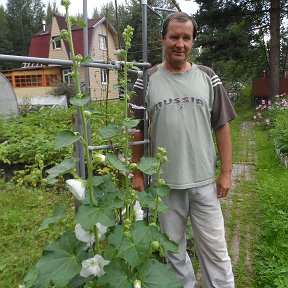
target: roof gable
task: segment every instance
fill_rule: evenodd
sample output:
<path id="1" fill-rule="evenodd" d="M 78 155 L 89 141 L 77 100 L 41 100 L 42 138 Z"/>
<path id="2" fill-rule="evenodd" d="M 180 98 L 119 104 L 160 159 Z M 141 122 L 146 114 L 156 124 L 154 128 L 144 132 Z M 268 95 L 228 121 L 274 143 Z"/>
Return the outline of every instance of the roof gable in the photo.
<path id="1" fill-rule="evenodd" d="M 45 31 L 40 31 L 33 36 L 30 45 L 29 52 L 28 56 L 32 57 L 49 58 L 49 51 L 51 36 L 51 26 L 47 26 Z M 75 52 L 76 56 L 78 54 L 84 55 L 83 32 L 83 28 L 75 24 L 71 26 L 73 42 Z M 108 20 L 104 17 L 97 19 L 87 19 L 88 35 L 88 46 L 90 50 L 93 35 L 93 31 L 96 26 Z M 60 31 L 64 29 L 67 30 L 67 25 L 65 17 L 55 14 L 53 16 L 56 20 Z M 67 41 L 63 41 L 68 55 L 70 55 L 70 49 Z M 110 32 L 117 34 L 116 31 L 108 21 Z"/>

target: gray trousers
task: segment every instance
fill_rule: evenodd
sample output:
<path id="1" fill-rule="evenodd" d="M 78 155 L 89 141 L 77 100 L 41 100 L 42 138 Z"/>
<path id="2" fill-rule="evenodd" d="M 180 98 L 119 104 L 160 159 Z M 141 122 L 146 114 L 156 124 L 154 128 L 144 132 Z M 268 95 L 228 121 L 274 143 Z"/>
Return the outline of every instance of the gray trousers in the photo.
<path id="1" fill-rule="evenodd" d="M 172 190 L 169 196 L 165 201 L 169 208 L 169 213 L 160 213 L 159 218 L 162 231 L 172 240 L 179 244 L 179 248 L 178 253 L 167 253 L 166 257 L 168 262 L 172 265 L 177 277 L 182 281 L 184 288 L 193 288 L 196 282 L 194 273 L 191 261 L 186 251 L 186 242 L 185 231 L 188 218 L 191 217 L 192 226 L 197 254 L 204 279 L 208 288 L 216 287 L 217 288 L 234 288 L 235 286 L 230 257 L 228 256 L 227 247 L 225 239 L 224 222 L 219 199 L 217 197 L 215 182 L 204 186 L 180 190 Z"/>

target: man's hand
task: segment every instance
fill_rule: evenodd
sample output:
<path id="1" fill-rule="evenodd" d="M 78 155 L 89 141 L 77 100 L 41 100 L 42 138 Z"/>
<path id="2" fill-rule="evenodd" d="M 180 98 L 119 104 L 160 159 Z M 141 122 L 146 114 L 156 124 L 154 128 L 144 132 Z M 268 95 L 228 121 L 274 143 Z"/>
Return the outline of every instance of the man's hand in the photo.
<path id="1" fill-rule="evenodd" d="M 231 187 L 231 182 L 232 184 L 231 177 L 231 173 L 221 173 L 218 178 L 216 182 L 217 188 L 217 194 L 218 198 L 221 198 L 226 197 Z"/>
<path id="2" fill-rule="evenodd" d="M 144 191 L 144 176 L 142 172 L 138 170 L 136 170 L 135 172 L 134 170 L 134 175 L 132 184 L 132 188 L 140 192 Z"/>

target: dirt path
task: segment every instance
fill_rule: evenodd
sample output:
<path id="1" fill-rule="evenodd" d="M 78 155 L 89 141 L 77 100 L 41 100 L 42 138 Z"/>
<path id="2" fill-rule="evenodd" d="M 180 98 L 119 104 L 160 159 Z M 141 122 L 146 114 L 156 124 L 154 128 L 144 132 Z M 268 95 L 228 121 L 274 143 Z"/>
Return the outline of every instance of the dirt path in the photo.
<path id="1" fill-rule="evenodd" d="M 233 181 L 231 190 L 226 198 L 222 200 L 223 213 L 225 221 L 226 236 L 229 252 L 232 262 L 235 279 L 237 288 L 247 288 L 252 287 L 250 280 L 252 272 L 251 249 L 251 224 L 249 220 L 249 211 L 253 205 L 249 205 L 253 199 L 253 186 L 251 180 L 253 181 L 256 162 L 255 143 L 253 132 L 253 123 L 249 122 L 242 122 L 240 128 L 241 141 L 240 150 L 237 154 L 238 155 L 237 160 L 233 165 L 232 177 Z M 202 288 L 206 287 L 200 270 L 196 274 L 197 282 L 195 288 Z"/>

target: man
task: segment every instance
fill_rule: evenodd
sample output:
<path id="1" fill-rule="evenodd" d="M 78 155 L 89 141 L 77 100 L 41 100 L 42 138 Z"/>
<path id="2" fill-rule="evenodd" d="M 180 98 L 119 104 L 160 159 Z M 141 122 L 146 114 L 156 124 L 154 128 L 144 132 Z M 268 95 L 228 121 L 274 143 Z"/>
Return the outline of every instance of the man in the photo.
<path id="1" fill-rule="evenodd" d="M 165 48 L 165 61 L 161 64 L 151 68 L 148 72 L 148 84 L 146 98 L 143 94 L 143 82 L 140 76 L 133 88 L 137 94 L 130 101 L 139 106 L 145 104 L 150 114 L 151 128 L 152 155 L 157 147 L 166 147 L 168 160 L 164 167 L 162 177 L 172 190 L 169 197 L 165 200 L 170 212 L 159 215 L 161 230 L 179 245 L 179 253 L 166 255 L 177 276 L 182 282 L 184 288 L 192 288 L 195 284 L 195 277 L 189 256 L 186 251 L 185 229 L 188 217 L 191 219 L 196 249 L 202 271 L 207 287 L 230 288 L 234 287 L 234 279 L 225 239 L 224 224 L 219 199 L 226 196 L 231 186 L 232 156 L 232 149 L 229 126 L 228 122 L 236 117 L 235 113 L 220 80 L 213 70 L 207 67 L 189 63 L 187 59 L 191 51 L 197 31 L 196 23 L 193 17 L 181 12 L 177 12 L 168 16 L 163 24 L 162 41 Z M 221 171 L 215 184 L 216 155 L 212 135 L 214 129 L 221 165 Z M 143 175 L 137 170 L 133 180 L 134 187 L 139 190 L 144 190 Z M 132 152 L 132 160 L 136 162 L 140 159 L 143 148 L 135 145 Z M 143 140 L 143 132 L 134 133 L 134 140 Z M 144 116 L 139 114 L 139 110 L 134 110 L 136 118 Z"/>

